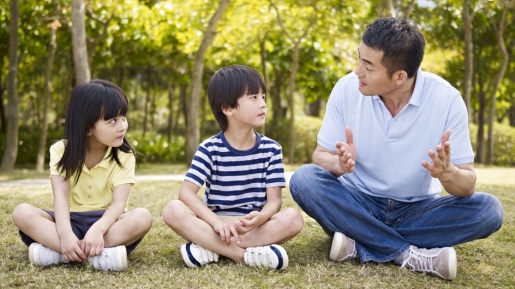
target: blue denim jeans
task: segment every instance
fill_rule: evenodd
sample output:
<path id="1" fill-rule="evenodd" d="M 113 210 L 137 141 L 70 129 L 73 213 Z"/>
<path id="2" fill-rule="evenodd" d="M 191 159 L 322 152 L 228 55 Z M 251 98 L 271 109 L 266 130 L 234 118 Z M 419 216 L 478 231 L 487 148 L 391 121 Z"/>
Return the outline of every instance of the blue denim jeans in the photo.
<path id="1" fill-rule="evenodd" d="M 489 236 L 501 227 L 504 213 L 501 202 L 491 194 L 477 192 L 471 197 L 461 198 L 450 196 L 438 197 L 416 202 L 402 202 L 386 198 L 374 197 L 361 192 L 353 188 L 344 186 L 337 178 L 319 166 L 310 164 L 302 166 L 293 175 L 290 181 L 290 190 L 293 198 L 306 213 L 317 221 L 328 235 L 332 236 L 335 232 L 339 232 L 356 241 L 356 248 L 362 263 L 367 261 L 386 262 L 390 261 L 401 255 L 412 245 L 423 248 L 448 247 Z"/>

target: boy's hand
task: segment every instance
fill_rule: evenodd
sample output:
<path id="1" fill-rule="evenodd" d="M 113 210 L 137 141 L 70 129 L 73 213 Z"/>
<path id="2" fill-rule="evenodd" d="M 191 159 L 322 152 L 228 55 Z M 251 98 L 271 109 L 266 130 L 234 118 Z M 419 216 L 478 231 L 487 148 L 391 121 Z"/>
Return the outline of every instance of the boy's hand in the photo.
<path id="1" fill-rule="evenodd" d="M 81 248 L 81 242 L 73 233 L 66 236 L 60 236 L 61 242 L 61 252 L 67 261 L 71 261 L 82 262 L 87 260 L 87 256 Z"/>
<path id="2" fill-rule="evenodd" d="M 92 226 L 88 231 L 82 241 L 81 248 L 87 256 L 96 256 L 101 254 L 104 248 L 104 240 L 103 235 L 99 230 L 95 230 Z"/>
<path id="3" fill-rule="evenodd" d="M 256 211 L 253 211 L 240 220 L 241 225 L 237 226 L 237 230 L 240 235 L 243 235 L 253 230 L 261 224 L 258 223 L 258 219 L 257 217 L 260 213 Z"/>
<path id="4" fill-rule="evenodd" d="M 214 231 L 220 235 L 221 241 L 225 243 L 226 245 L 230 245 L 231 241 L 231 236 L 234 237 L 236 242 L 239 243 L 241 242 L 241 239 L 236 228 L 241 225 L 237 223 L 229 223 L 224 221 L 220 221 L 213 227 Z"/>

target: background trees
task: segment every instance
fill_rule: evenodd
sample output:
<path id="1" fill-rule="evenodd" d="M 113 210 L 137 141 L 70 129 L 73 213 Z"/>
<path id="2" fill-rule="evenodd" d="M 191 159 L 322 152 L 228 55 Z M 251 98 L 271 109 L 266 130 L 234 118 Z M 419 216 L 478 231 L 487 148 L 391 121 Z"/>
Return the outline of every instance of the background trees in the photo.
<path id="1" fill-rule="evenodd" d="M 354 70 L 356 59 L 356 50 L 365 25 L 377 17 L 395 15 L 417 23 L 426 37 L 427 46 L 423 69 L 440 74 L 461 90 L 470 107 L 470 120 L 477 133 L 473 135 L 478 162 L 496 163 L 495 144 L 501 142 L 493 129 L 498 123 L 515 126 L 515 64 L 514 60 L 515 33 L 513 0 L 484 1 L 480 0 L 372 0 L 361 2 L 326 0 L 234 0 L 230 1 L 178 0 L 145 1 L 131 0 L 102 1 L 64 0 L 23 1 L 19 3 L 19 27 L 13 28 L 9 0 L 0 0 L 0 142 L 3 163 L 8 161 L 6 154 L 18 149 L 17 164 L 36 163 L 38 148 L 48 156 L 48 145 L 62 136 L 62 126 L 68 96 L 72 87 L 87 77 L 79 75 L 89 67 L 91 78 L 107 78 L 122 87 L 130 100 L 130 138 L 137 148 L 144 153 L 142 161 L 186 161 L 202 139 L 216 133 L 219 129 L 209 109 L 205 92 L 208 80 L 214 72 L 223 66 L 237 63 L 252 66 L 262 73 L 267 83 L 267 102 L 269 109 L 266 128 L 259 130 L 280 141 L 287 161 L 309 162 L 309 154 L 302 153 L 316 142 L 316 130 L 324 111 L 325 101 L 337 79 Z M 14 48 L 7 47 L 13 29 L 20 35 L 16 54 L 18 71 L 17 95 L 12 102 L 8 94 L 9 54 Z M 84 44 L 74 44 L 75 31 L 81 19 L 84 20 Z M 74 13 L 75 2 L 84 4 L 84 15 L 77 20 Z M 209 28 L 209 24 L 219 8 L 221 13 L 216 25 Z M 19 141 L 7 130 L 10 123 L 19 134 Z M 16 124 L 8 116 L 12 112 L 20 121 Z M 43 136 L 45 124 L 48 124 L 48 137 Z M 207 30 L 213 38 L 206 42 Z M 80 45 L 82 52 L 75 51 Z"/>

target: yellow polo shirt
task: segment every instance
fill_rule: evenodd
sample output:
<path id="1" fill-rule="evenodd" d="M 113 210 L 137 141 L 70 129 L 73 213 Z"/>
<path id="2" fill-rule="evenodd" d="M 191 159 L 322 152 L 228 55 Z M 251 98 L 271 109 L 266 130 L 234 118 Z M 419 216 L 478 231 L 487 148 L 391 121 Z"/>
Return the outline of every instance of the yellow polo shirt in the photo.
<path id="1" fill-rule="evenodd" d="M 80 212 L 100 210 L 106 210 L 110 205 L 114 188 L 119 185 L 128 183 L 132 185 L 135 183 L 135 158 L 133 154 L 118 151 L 119 159 L 124 168 L 121 168 L 115 161 L 111 161 L 108 157 L 111 152 L 111 147 L 109 147 L 102 161 L 90 169 L 84 166 L 80 177 L 76 185 L 72 186 L 76 176 L 72 176 L 68 181 L 70 188 L 70 212 Z M 60 173 L 57 169 L 57 164 L 62 157 L 65 148 L 64 139 L 50 146 L 50 175 L 65 176 L 65 172 Z"/>

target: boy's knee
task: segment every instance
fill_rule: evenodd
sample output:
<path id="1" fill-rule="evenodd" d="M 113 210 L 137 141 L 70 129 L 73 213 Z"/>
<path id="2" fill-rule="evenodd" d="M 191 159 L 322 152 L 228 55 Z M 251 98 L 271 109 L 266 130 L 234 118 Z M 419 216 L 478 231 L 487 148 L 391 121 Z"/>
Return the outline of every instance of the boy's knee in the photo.
<path id="1" fill-rule="evenodd" d="M 186 209 L 187 208 L 183 202 L 178 200 L 172 200 L 164 207 L 162 215 L 165 222 L 168 226 L 172 227 L 172 228 L 181 223 L 181 218 L 182 220 L 187 212 Z"/>
<path id="2" fill-rule="evenodd" d="M 285 229 L 290 231 L 291 235 L 295 235 L 299 233 L 303 228 L 304 222 L 304 220 L 302 216 L 299 211 L 293 208 L 289 208 L 284 211 L 285 216 L 284 220 L 286 220 L 285 224 L 284 225 Z"/>

